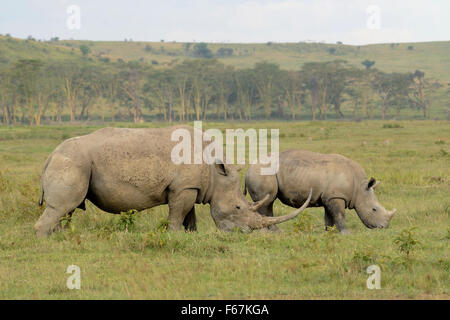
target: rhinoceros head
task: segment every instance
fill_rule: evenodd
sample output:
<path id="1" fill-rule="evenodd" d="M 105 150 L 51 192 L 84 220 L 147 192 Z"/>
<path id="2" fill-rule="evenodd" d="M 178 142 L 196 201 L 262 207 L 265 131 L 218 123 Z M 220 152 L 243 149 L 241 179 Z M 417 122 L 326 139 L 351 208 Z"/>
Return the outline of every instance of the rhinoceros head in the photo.
<path id="1" fill-rule="evenodd" d="M 373 177 L 369 180 L 364 180 L 359 187 L 356 193 L 356 197 L 354 207 L 359 217 L 366 227 L 371 228 L 387 228 L 389 225 L 389 223 L 396 211 L 396 209 L 389 211 L 384 208 L 378 201 L 375 195 L 374 191 L 379 183 Z"/>
<path id="2" fill-rule="evenodd" d="M 267 200 L 268 196 L 260 201 L 256 202 L 249 202 L 244 196 L 241 190 L 239 173 L 237 169 L 231 165 L 216 162 L 214 165 L 213 176 L 212 194 L 210 202 L 212 216 L 215 223 L 218 228 L 225 231 L 232 231 L 236 229 L 246 231 L 268 227 L 294 218 L 308 206 L 311 195 L 304 205 L 291 213 L 283 216 L 275 217 L 269 217 L 260 215 L 257 211 L 264 203 Z"/>

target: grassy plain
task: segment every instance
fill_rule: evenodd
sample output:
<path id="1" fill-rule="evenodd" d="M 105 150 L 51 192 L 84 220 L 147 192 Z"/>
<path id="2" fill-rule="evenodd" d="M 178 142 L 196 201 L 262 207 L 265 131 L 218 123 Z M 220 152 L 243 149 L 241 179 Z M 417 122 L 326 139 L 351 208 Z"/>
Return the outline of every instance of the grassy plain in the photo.
<path id="1" fill-rule="evenodd" d="M 169 211 L 166 205 L 135 214 L 132 226 L 122 217 L 104 213 L 89 203 L 86 212 L 79 210 L 75 212 L 71 228 L 46 239 L 37 239 L 31 228 L 43 210 L 37 204 L 40 192 L 40 172 L 46 157 L 64 139 L 93 131 L 99 127 L 0 127 L 0 299 L 117 299 L 183 299 L 188 298 L 211 299 L 298 299 L 347 298 L 351 299 L 450 298 L 449 259 L 450 224 L 450 122 L 441 121 L 353 122 L 286 122 L 208 123 L 206 127 L 231 128 L 280 128 L 280 149 L 299 148 L 326 153 L 339 153 L 358 161 L 366 170 L 367 174 L 383 181 L 377 189 L 378 198 L 385 207 L 399 209 L 388 230 L 370 230 L 365 228 L 354 211 L 348 211 L 347 223 L 352 233 L 346 236 L 323 230 L 323 212 L 321 208 L 308 210 L 299 218 L 281 225 L 282 233 L 254 232 L 250 234 L 220 232 L 215 227 L 206 205 L 196 205 L 199 232 L 194 233 L 166 232 L 163 225 Z M 366 268 L 374 263 L 381 267 L 381 290 L 369 290 L 366 286 Z M 71 263 L 81 267 L 81 290 L 68 290 L 66 269 Z M 277 202 L 275 207 L 277 214 L 285 214 L 291 209 Z M 407 230 L 413 232 L 410 238 L 403 236 L 399 244 L 393 241 Z M 399 249 L 401 244 L 411 247 L 409 255 Z M 418 245 L 411 244 L 412 240 L 419 240 Z M 159 124 L 144 124 L 151 127 Z"/>

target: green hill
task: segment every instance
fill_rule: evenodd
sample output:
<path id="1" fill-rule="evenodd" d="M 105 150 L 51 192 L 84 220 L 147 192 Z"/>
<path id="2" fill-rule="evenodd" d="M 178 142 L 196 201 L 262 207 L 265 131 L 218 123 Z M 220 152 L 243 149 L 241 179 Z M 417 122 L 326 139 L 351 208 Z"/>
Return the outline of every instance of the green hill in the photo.
<path id="1" fill-rule="evenodd" d="M 432 42 L 370 45 L 358 46 L 339 44 L 311 43 L 280 43 L 250 44 L 212 43 L 207 46 L 216 55 L 219 48 L 229 48 L 233 50 L 232 56 L 223 57 L 215 56 L 220 62 L 240 68 L 251 67 L 257 62 L 265 61 L 277 63 L 284 69 L 299 69 L 304 62 L 329 61 L 340 59 L 345 60 L 353 65 L 361 67 L 361 62 L 366 59 L 376 61 L 375 67 L 386 72 L 405 72 L 419 69 L 425 72 L 428 77 L 434 78 L 442 82 L 450 82 L 450 41 L 443 42 Z M 117 42 L 68 40 L 45 42 L 25 40 L 0 36 L 0 63 L 9 62 L 24 58 L 49 59 L 80 59 L 82 55 L 79 48 L 81 44 L 87 45 L 91 50 L 88 56 L 93 59 L 108 58 L 112 61 L 123 60 L 140 60 L 151 64 L 152 62 L 160 67 L 171 66 L 186 59 L 194 59 L 193 48 L 196 43 L 166 42 L 135 42 L 125 41 Z"/>
<path id="2" fill-rule="evenodd" d="M 356 46 L 340 44 L 310 43 L 268 43 L 250 44 L 210 43 L 206 44 L 209 56 L 218 60 L 224 64 L 239 68 L 252 68 L 256 63 L 264 61 L 278 64 L 284 70 L 300 70 L 303 64 L 310 62 L 322 62 L 338 60 L 345 60 L 351 65 L 363 69 L 362 61 L 367 60 L 375 61 L 374 67 L 385 72 L 413 72 L 418 69 L 425 73 L 426 78 L 437 80 L 443 85 L 430 96 L 430 109 L 432 113 L 432 118 L 448 118 L 450 71 L 450 41 L 437 42 L 378 44 L 374 45 Z M 198 43 L 165 42 L 101 41 L 64 40 L 42 41 L 18 39 L 7 36 L 0 35 L 0 71 L 10 66 L 20 59 L 38 59 L 44 61 L 66 60 L 87 63 L 93 66 L 98 64 L 103 69 L 115 70 L 119 66 L 117 62 L 139 61 L 152 66 L 153 70 L 170 68 L 188 59 L 198 59 Z M 352 114 L 352 105 L 345 104 L 342 109 L 348 114 Z M 415 117 L 414 112 L 407 110 L 407 117 Z M 85 54 L 81 53 L 80 46 L 85 48 Z"/>
<path id="3" fill-rule="evenodd" d="M 444 82 L 450 82 L 450 41 L 445 42 L 408 43 L 396 44 L 383 44 L 360 46 L 341 45 L 317 43 L 278 43 L 256 44 L 223 44 L 215 43 L 207 45 L 215 55 L 220 48 L 233 48 L 233 53 L 230 57 L 218 58 L 221 62 L 240 68 L 251 67 L 257 62 L 266 61 L 278 63 L 282 69 L 299 69 L 303 63 L 317 61 L 329 61 L 339 59 L 345 60 L 354 65 L 361 67 L 361 62 L 366 59 L 377 61 L 375 67 L 386 72 L 405 72 L 419 69 L 423 71 L 429 76 Z M 172 65 L 188 58 L 193 58 L 193 43 L 186 51 L 187 43 L 169 42 L 104 42 L 82 41 L 60 41 L 56 46 L 62 49 L 66 49 L 70 46 L 77 48 L 83 43 L 90 45 L 92 56 L 108 56 L 112 61 L 120 58 L 126 61 L 131 60 L 141 60 L 150 63 L 154 60 L 164 66 Z M 150 51 L 145 47 L 150 46 Z"/>

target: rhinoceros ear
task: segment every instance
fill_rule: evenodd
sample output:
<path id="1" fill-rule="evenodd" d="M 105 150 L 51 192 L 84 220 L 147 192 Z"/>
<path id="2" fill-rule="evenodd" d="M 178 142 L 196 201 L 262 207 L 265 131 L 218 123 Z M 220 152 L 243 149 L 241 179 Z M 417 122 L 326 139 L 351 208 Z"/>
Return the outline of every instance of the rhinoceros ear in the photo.
<path id="1" fill-rule="evenodd" d="M 217 160 L 216 158 L 214 165 L 217 172 L 222 175 L 227 176 L 229 174 L 229 170 L 225 164 L 220 160 Z"/>
<path id="2" fill-rule="evenodd" d="M 371 177 L 368 183 L 367 189 L 369 190 L 371 188 L 378 184 L 375 179 L 376 178 Z"/>

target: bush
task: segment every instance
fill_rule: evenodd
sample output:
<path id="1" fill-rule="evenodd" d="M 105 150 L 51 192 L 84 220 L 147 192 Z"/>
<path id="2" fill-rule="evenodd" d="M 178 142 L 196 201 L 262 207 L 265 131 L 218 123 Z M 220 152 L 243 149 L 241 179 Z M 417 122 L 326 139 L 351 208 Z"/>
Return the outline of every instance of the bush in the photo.
<path id="1" fill-rule="evenodd" d="M 208 48 L 206 43 L 199 43 L 194 46 L 194 55 L 195 57 L 204 58 L 212 58 L 213 56 L 213 54 L 209 48 Z"/>
<path id="2" fill-rule="evenodd" d="M 394 243 L 398 245 L 398 248 L 400 252 L 406 254 L 406 257 L 409 258 L 410 253 L 414 250 L 416 246 L 420 244 L 420 242 L 416 237 L 415 231 L 416 227 L 410 227 L 412 228 L 402 230 L 398 236 L 394 239 Z"/>
<path id="3" fill-rule="evenodd" d="M 383 124 L 382 128 L 384 129 L 389 128 L 402 128 L 404 127 L 397 123 L 386 123 L 388 124 Z"/>
<path id="4" fill-rule="evenodd" d="M 226 48 L 222 47 L 217 51 L 217 55 L 220 57 L 229 57 L 233 55 L 233 49 L 231 48 Z"/>
<path id="5" fill-rule="evenodd" d="M 128 212 L 124 212 L 120 214 L 120 218 L 118 224 L 118 229 L 121 231 L 132 231 L 134 228 L 135 224 L 134 219 L 134 214 L 138 211 L 134 210 L 129 210 Z"/>
<path id="6" fill-rule="evenodd" d="M 83 56 L 84 56 L 90 53 L 91 52 L 91 48 L 90 50 L 89 46 L 83 44 L 79 46 L 81 53 L 82 51 Z"/>

